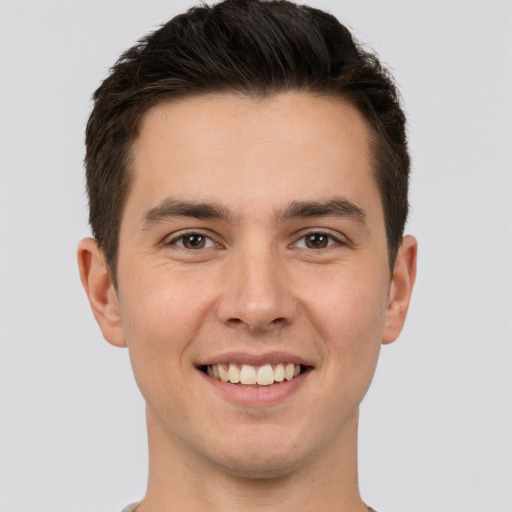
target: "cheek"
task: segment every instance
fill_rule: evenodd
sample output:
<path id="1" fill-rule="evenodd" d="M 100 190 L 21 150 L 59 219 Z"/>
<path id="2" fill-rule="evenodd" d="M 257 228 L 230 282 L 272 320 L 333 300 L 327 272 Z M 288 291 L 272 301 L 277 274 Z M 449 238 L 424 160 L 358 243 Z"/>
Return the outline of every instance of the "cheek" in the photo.
<path id="1" fill-rule="evenodd" d="M 305 292 L 303 301 L 318 330 L 324 333 L 325 337 L 337 340 L 339 344 L 350 346 L 374 342 L 377 337 L 379 342 L 384 324 L 388 293 L 387 285 L 378 273 L 365 275 L 352 272 L 340 272 L 337 277 L 327 279 L 322 282 L 316 281 L 316 286 L 310 288 Z"/>
<path id="2" fill-rule="evenodd" d="M 316 330 L 324 341 L 325 357 L 331 378 L 335 379 L 347 389 L 352 389 L 356 395 L 364 396 L 373 376 L 379 355 L 384 325 L 387 301 L 387 291 L 386 284 L 379 274 L 368 275 L 363 279 L 360 274 L 352 274 L 360 277 L 356 278 L 340 275 L 339 279 L 324 283 L 323 287 L 309 293 L 308 306 L 308 314 Z"/>
<path id="3" fill-rule="evenodd" d="M 202 323 L 197 320 L 204 318 L 204 304 L 206 297 L 189 282 L 185 283 L 175 279 L 171 282 L 163 272 L 157 278 L 147 279 L 134 279 L 130 281 L 124 280 L 125 287 L 120 296 L 121 314 L 125 334 L 134 372 L 137 379 L 158 379 L 160 375 L 176 375 L 183 370 L 184 357 L 191 342 L 197 335 Z"/>
<path id="4" fill-rule="evenodd" d="M 120 299 L 122 319 L 134 376 L 138 386 L 149 407 L 160 414 L 175 416 L 185 414 L 183 404 L 180 405 L 180 397 L 190 397 L 191 390 L 187 388 L 187 376 L 190 370 L 190 360 L 187 356 L 189 348 L 196 337 L 201 325 L 203 303 L 191 287 L 183 286 L 176 282 L 171 283 L 165 278 L 145 282 L 145 286 L 136 286 L 137 280 L 130 282 L 124 281 L 125 287 Z M 173 389 L 172 397 L 165 390 Z"/>
<path id="5" fill-rule="evenodd" d="M 164 267 L 151 271 L 141 276 L 133 274 L 131 279 L 125 279 L 121 297 L 123 324 L 126 328 L 128 341 L 135 343 L 147 343 L 151 345 L 166 344 L 173 338 L 180 338 L 179 333 L 183 331 L 190 331 L 199 327 L 196 320 L 203 317 L 201 313 L 206 309 L 209 300 L 208 289 L 205 285 L 204 280 L 196 279 L 191 276 L 172 272 Z"/>

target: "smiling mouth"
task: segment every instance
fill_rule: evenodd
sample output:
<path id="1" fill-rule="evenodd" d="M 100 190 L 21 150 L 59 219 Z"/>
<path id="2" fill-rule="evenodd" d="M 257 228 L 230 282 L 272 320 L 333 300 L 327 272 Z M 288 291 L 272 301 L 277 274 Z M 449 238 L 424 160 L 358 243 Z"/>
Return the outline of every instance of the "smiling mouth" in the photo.
<path id="1" fill-rule="evenodd" d="M 267 364 L 259 366 L 254 366 L 246 364 L 239 365 L 239 364 L 230 363 L 228 364 L 216 364 L 203 366 L 199 368 L 209 376 L 225 383 L 229 383 L 244 386 L 268 386 L 292 380 L 307 371 L 309 367 L 303 365 L 291 363 Z"/>

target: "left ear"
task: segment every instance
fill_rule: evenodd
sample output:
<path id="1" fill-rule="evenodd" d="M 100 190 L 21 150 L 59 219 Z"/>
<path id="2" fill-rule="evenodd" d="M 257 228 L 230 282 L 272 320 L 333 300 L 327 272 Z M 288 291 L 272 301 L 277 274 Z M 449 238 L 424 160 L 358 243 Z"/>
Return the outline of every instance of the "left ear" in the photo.
<path id="1" fill-rule="evenodd" d="M 417 240 L 412 236 L 405 236 L 403 240 L 397 255 L 392 276 L 385 322 L 383 331 L 382 340 L 382 344 L 389 344 L 397 339 L 404 325 L 416 276 L 417 258 Z"/>

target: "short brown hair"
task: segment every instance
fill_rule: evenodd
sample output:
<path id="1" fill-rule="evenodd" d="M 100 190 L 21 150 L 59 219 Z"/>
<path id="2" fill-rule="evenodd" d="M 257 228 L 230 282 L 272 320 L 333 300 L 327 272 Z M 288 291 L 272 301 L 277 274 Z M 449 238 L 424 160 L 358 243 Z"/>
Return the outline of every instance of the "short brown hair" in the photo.
<path id="1" fill-rule="evenodd" d="M 320 10 L 283 0 L 226 0 L 212 7 L 198 6 L 174 18 L 124 53 L 94 95 L 94 106 L 86 129 L 86 174 L 92 232 L 104 252 L 115 284 L 119 232 L 123 208 L 131 180 L 130 163 L 130 149 L 137 136 L 141 117 L 156 104 L 189 96 L 214 92 L 231 92 L 260 98 L 286 91 L 301 91 L 343 98 L 355 106 L 372 128 L 371 154 L 375 177 L 382 198 L 391 269 L 402 239 L 408 211 L 409 158 L 405 130 L 405 119 L 392 78 L 382 66 L 376 56 L 362 49 L 349 32 L 335 17 Z"/>

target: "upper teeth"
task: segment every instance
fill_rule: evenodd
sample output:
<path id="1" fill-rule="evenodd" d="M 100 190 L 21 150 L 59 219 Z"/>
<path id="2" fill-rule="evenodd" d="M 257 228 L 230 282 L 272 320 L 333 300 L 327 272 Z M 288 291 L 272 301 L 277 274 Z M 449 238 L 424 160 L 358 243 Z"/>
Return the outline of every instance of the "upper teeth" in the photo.
<path id="1" fill-rule="evenodd" d="M 229 382 L 235 384 L 239 383 L 247 385 L 268 385 L 285 380 L 291 380 L 300 373 L 300 365 L 292 363 L 280 363 L 274 366 L 270 364 L 266 364 L 258 367 L 246 364 L 240 365 L 229 363 L 231 364 L 217 364 L 207 366 L 207 372 L 209 376 L 222 380 L 224 382 Z"/>

